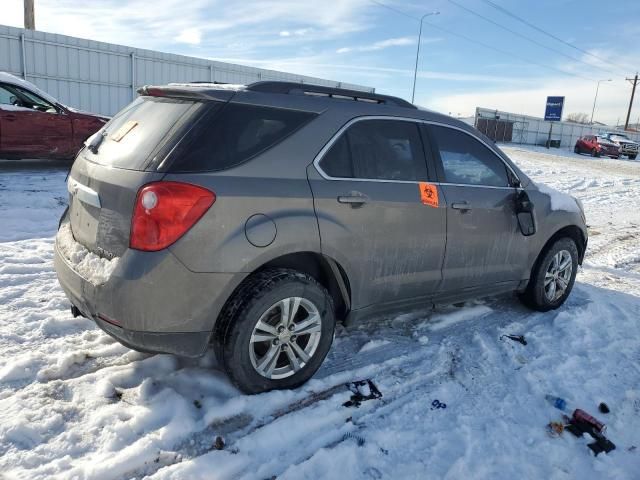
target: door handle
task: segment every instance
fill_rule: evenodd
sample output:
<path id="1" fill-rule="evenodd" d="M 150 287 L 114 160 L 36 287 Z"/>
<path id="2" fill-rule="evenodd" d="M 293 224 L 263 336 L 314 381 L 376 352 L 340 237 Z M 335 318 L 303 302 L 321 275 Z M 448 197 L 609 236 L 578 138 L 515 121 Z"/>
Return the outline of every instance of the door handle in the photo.
<path id="1" fill-rule="evenodd" d="M 16 115 L 12 114 L 9 114 L 4 116 L 4 119 L 8 121 L 15 121 L 17 119 Z"/>
<path id="2" fill-rule="evenodd" d="M 468 202 L 464 201 L 463 202 L 453 203 L 451 204 L 451 208 L 454 209 L 464 211 L 462 212 L 468 211 L 472 209 L 471 205 Z"/>
<path id="3" fill-rule="evenodd" d="M 368 202 L 368 198 L 366 195 L 359 193 L 351 193 L 346 195 L 341 195 L 337 197 L 337 202 L 344 204 L 350 204 L 354 208 L 359 207 Z"/>

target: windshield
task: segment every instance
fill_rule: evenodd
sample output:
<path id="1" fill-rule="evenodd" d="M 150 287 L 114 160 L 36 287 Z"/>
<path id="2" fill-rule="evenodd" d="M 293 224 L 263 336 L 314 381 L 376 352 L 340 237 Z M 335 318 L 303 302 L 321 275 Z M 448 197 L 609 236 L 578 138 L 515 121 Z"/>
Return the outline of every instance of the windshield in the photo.
<path id="1" fill-rule="evenodd" d="M 616 133 L 608 135 L 613 139 L 617 139 L 630 140 L 626 135 L 617 133 Z"/>

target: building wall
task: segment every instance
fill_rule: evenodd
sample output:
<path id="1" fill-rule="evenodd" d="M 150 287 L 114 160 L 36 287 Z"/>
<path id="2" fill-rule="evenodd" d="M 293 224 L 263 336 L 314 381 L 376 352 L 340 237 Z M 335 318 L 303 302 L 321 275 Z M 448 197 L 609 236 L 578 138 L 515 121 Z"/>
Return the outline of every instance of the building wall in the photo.
<path id="1" fill-rule="evenodd" d="M 374 88 L 294 74 L 136 48 L 73 37 L 0 25 L 0 70 L 25 78 L 58 99 L 61 103 L 80 109 L 111 116 L 135 98 L 137 87 L 150 84 L 164 84 L 172 82 L 211 81 L 246 84 L 261 80 L 278 80 L 306 83 L 372 92 Z"/>
<path id="2" fill-rule="evenodd" d="M 553 123 L 551 139 L 560 139 L 560 147 L 573 147 L 579 137 L 589 134 L 598 134 L 616 130 L 615 126 L 585 125 L 568 122 L 553 122 L 545 121 L 541 118 L 477 107 L 475 121 L 477 125 L 477 118 L 496 119 L 498 116 L 500 121 L 508 122 L 513 124 L 511 143 L 538 145 L 544 145 L 549 137 L 549 126 Z M 640 142 L 640 132 L 623 132 L 632 139 Z"/>

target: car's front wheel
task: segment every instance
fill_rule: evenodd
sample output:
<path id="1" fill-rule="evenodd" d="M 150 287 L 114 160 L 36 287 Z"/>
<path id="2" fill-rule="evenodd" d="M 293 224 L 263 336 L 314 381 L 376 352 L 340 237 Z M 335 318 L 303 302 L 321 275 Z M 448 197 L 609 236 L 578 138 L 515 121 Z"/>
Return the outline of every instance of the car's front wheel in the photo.
<path id="1" fill-rule="evenodd" d="M 630 155 L 627 157 L 631 160 L 635 160 L 637 157 L 637 155 Z"/>
<path id="2" fill-rule="evenodd" d="M 579 154 L 580 152 L 580 150 L 578 146 L 576 144 L 574 147 L 574 153 Z"/>
<path id="3" fill-rule="evenodd" d="M 565 237 L 558 240 L 543 252 L 539 260 L 532 271 L 529 284 L 521 296 L 522 301 L 528 306 L 539 311 L 547 311 L 560 307 L 570 294 L 574 284 L 578 266 L 578 249 L 573 239 Z"/>
<path id="4" fill-rule="evenodd" d="M 217 356 L 233 383 L 245 393 L 258 393 L 273 389 L 294 388 L 303 384 L 317 371 L 327 354 L 332 343 L 335 325 L 335 318 L 332 298 L 324 287 L 308 275 L 288 269 L 270 269 L 253 275 L 240 288 L 231 300 L 220 320 L 225 322 L 218 335 Z"/>

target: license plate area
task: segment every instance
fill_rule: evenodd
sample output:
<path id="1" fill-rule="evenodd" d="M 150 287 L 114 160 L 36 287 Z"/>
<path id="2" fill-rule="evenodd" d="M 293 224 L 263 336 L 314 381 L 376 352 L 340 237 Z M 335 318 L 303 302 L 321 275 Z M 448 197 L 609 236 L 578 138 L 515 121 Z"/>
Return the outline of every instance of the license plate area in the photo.
<path id="1" fill-rule="evenodd" d="M 76 241 L 82 244 L 87 248 L 92 249 L 96 246 L 98 229 L 100 216 L 100 208 L 86 204 L 78 198 L 78 195 L 72 193 L 70 196 L 70 216 L 72 232 Z"/>

